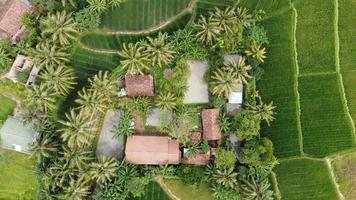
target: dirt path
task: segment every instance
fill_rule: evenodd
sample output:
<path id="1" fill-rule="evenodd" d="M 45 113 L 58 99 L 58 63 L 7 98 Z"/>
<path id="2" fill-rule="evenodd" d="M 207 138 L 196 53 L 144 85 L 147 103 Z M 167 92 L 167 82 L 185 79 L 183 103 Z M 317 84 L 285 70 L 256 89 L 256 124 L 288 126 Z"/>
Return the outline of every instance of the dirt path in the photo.
<path id="1" fill-rule="evenodd" d="M 181 200 L 181 199 L 174 195 L 172 192 L 164 182 L 162 178 L 160 177 L 156 177 L 155 179 L 156 181 L 160 186 L 172 200 Z"/>
<path id="2" fill-rule="evenodd" d="M 336 178 L 331 165 L 331 159 L 329 158 L 324 159 L 326 160 L 327 166 L 331 176 L 332 180 L 334 184 L 340 200 L 345 200 L 345 198 L 340 189 L 340 187 L 336 180 Z"/>

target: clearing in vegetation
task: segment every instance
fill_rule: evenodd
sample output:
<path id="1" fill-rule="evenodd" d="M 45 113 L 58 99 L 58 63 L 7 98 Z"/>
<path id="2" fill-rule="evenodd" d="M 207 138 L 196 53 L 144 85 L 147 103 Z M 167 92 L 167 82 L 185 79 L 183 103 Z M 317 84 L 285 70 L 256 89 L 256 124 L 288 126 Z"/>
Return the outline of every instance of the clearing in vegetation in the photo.
<path id="1" fill-rule="evenodd" d="M 339 199 L 337 193 L 336 189 L 334 185 L 330 174 L 328 170 L 326 162 L 323 160 L 317 160 L 305 158 L 298 159 L 294 159 L 281 161 L 281 163 L 277 166 L 275 170 L 277 174 L 277 180 L 279 184 L 279 188 L 282 194 L 282 199 L 305 200 L 334 200 Z"/>
<path id="2" fill-rule="evenodd" d="M 345 198 L 345 200 L 351 200 L 356 199 L 356 152 L 351 152 L 353 153 L 345 154 L 347 155 L 338 156 L 333 160 L 332 164 L 334 171 L 335 176 L 341 191 Z"/>
<path id="3" fill-rule="evenodd" d="M 6 120 L 7 116 L 12 114 L 14 109 L 17 103 L 8 98 L 1 95 L 0 96 L 0 125 L 1 123 L 1 122 Z"/>
<path id="4" fill-rule="evenodd" d="M 335 53 L 335 31 L 334 27 L 335 13 L 335 6 L 334 4 L 335 0 L 294 0 L 294 4 L 298 15 L 297 22 L 296 37 L 299 69 L 301 74 L 305 73 L 324 72 L 333 72 L 336 70 Z"/>
<path id="5" fill-rule="evenodd" d="M 193 186 L 188 184 L 186 184 L 179 180 L 169 179 L 165 179 L 164 182 L 172 193 L 176 196 L 182 200 L 193 200 L 191 199 L 198 200 L 214 200 L 216 199 L 212 197 L 212 194 L 207 183 L 203 183 L 198 187 Z"/>
<path id="6" fill-rule="evenodd" d="M 326 75 L 304 76 L 299 78 L 299 86 L 301 110 L 301 121 L 305 153 L 316 156 L 321 157 L 327 156 L 329 154 L 350 148 L 353 146 L 353 129 L 350 118 L 347 115 L 346 105 L 341 90 L 340 76 L 337 74 L 324 74 Z"/>
<path id="7" fill-rule="evenodd" d="M 28 155 L 23 154 L 3 149 L 0 148 L 0 199 L 8 200 L 29 199 L 37 199 L 37 181 L 33 165 L 35 165 L 33 161 L 29 159 Z"/>
<path id="8" fill-rule="evenodd" d="M 153 181 L 154 182 L 150 182 L 146 187 L 146 192 L 143 196 L 139 198 L 135 198 L 135 200 L 170 200 L 169 196 L 165 193 L 165 192 L 160 186 L 158 183 Z"/>

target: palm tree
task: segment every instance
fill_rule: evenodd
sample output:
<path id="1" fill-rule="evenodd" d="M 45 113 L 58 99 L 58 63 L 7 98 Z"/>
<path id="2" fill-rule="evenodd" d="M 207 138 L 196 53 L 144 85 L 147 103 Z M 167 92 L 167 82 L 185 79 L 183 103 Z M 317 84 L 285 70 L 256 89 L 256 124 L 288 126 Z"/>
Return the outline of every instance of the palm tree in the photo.
<path id="1" fill-rule="evenodd" d="M 172 45 L 169 43 L 167 43 L 167 39 L 168 37 L 167 33 L 162 34 L 160 31 L 159 36 L 155 38 L 147 37 L 149 43 L 145 43 L 144 46 L 146 48 L 144 52 L 146 54 L 147 58 L 151 60 L 153 66 L 154 65 L 158 65 L 162 69 L 162 65 L 166 65 L 170 63 L 173 58 L 173 54 L 175 53 L 172 49 Z"/>
<path id="2" fill-rule="evenodd" d="M 103 113 L 107 105 L 103 103 L 102 93 L 101 95 L 100 91 L 92 91 L 85 88 L 83 88 L 82 91 L 80 91 L 78 92 L 79 98 L 74 101 L 80 105 L 81 106 L 78 108 L 83 108 L 85 112 L 86 113 L 95 114 L 95 111 L 98 110 Z"/>
<path id="3" fill-rule="evenodd" d="M 24 100 L 27 107 L 33 109 L 33 111 L 37 111 L 46 113 L 54 109 L 55 109 L 55 95 L 56 95 L 51 88 L 46 87 L 46 86 L 42 84 L 38 86 L 36 85 L 35 84 L 32 88 L 28 90 L 27 91 L 26 99 Z"/>
<path id="4" fill-rule="evenodd" d="M 233 70 L 225 68 L 221 69 L 217 69 L 213 74 L 211 78 L 213 80 L 211 81 L 212 87 L 212 92 L 213 94 L 222 96 L 227 97 L 235 88 L 239 81 L 239 80 Z"/>
<path id="5" fill-rule="evenodd" d="M 52 158 L 54 154 L 58 151 L 58 143 L 54 142 L 51 138 L 45 135 L 41 140 L 38 140 L 30 146 L 31 152 L 31 157 L 36 158 L 37 162 L 40 163 L 45 158 Z"/>
<path id="6" fill-rule="evenodd" d="M 75 80 L 74 70 L 63 65 L 61 65 L 57 67 L 56 68 L 52 66 L 46 66 L 44 70 L 40 75 L 41 79 L 43 80 L 45 85 L 49 88 L 53 88 L 56 92 L 56 93 L 64 96 L 68 95 L 69 91 L 74 88 L 73 85 L 75 85 L 74 79 Z"/>
<path id="7" fill-rule="evenodd" d="M 225 33 L 231 33 L 232 31 L 231 25 L 235 23 L 236 19 L 235 13 L 233 8 L 229 7 L 228 6 L 225 10 L 221 10 L 217 8 L 215 8 L 215 12 L 209 14 L 212 16 L 212 21 L 216 23 Z"/>
<path id="8" fill-rule="evenodd" d="M 244 198 L 242 199 L 251 200 L 270 200 L 274 199 L 273 196 L 273 191 L 269 190 L 270 186 L 270 185 L 267 178 L 261 181 L 258 181 L 254 176 L 246 180 L 241 180 L 245 183 L 244 184 L 241 188 L 242 195 Z"/>
<path id="9" fill-rule="evenodd" d="M 263 63 L 265 58 L 266 58 L 266 52 L 265 48 L 263 48 L 259 45 L 252 45 L 249 50 L 247 50 L 246 49 L 245 54 L 248 56 L 258 60 L 259 61 Z"/>
<path id="10" fill-rule="evenodd" d="M 89 165 L 89 164 L 93 159 L 93 153 L 90 151 L 83 151 L 76 149 L 70 149 L 64 145 L 62 153 L 61 152 L 62 156 L 59 160 L 62 162 L 62 165 L 67 166 L 70 168 L 76 169 L 82 172 L 86 171 Z"/>
<path id="11" fill-rule="evenodd" d="M 48 173 L 44 181 L 48 184 L 45 185 L 49 185 L 53 188 L 58 187 L 62 188 L 67 185 L 68 185 L 68 182 L 70 182 L 76 179 L 79 173 L 78 169 L 76 168 L 71 168 L 71 166 L 70 165 L 66 165 L 61 161 L 59 160 L 52 164 L 48 171 Z"/>
<path id="12" fill-rule="evenodd" d="M 48 42 L 38 44 L 35 49 L 34 49 L 29 53 L 33 56 L 32 57 L 33 62 L 36 66 L 41 68 L 47 66 L 57 66 L 69 61 L 68 56 L 69 58 L 69 54 L 66 53 L 63 48 L 59 48 L 58 46 L 47 41 Z"/>
<path id="13" fill-rule="evenodd" d="M 119 53 L 119 55 L 123 58 L 120 62 L 123 68 L 129 72 L 127 73 L 135 73 L 137 72 L 141 74 L 144 74 L 144 70 L 149 70 L 148 62 L 150 61 L 145 57 L 143 50 L 144 52 L 144 47 L 138 42 L 134 44 L 132 43 L 127 44 L 129 45 L 123 44 L 123 49 Z"/>
<path id="14" fill-rule="evenodd" d="M 88 138 L 93 137 L 90 133 L 91 130 L 89 117 L 81 111 L 77 114 L 74 109 L 70 109 L 70 113 L 65 113 L 67 121 L 60 121 L 60 123 L 65 127 L 60 130 L 62 132 L 61 136 L 63 140 L 67 142 L 68 146 L 72 149 L 75 149 L 76 147 L 80 147 L 86 143 Z"/>
<path id="15" fill-rule="evenodd" d="M 57 12 L 56 14 L 49 14 L 46 20 L 43 21 L 43 26 L 44 26 L 42 34 L 45 35 L 50 35 L 54 43 L 58 42 L 62 46 L 68 45 L 69 44 L 71 39 L 75 39 L 75 36 L 77 32 L 75 29 L 75 25 L 72 18 L 71 14 L 67 14 L 65 10 L 61 12 Z"/>
<path id="16" fill-rule="evenodd" d="M 219 184 L 232 189 L 237 185 L 237 173 L 233 171 L 235 169 L 233 168 L 229 168 L 231 169 L 220 170 L 216 170 L 215 174 L 213 175 L 213 179 Z"/>
<path id="17" fill-rule="evenodd" d="M 91 165 L 90 174 L 91 178 L 95 179 L 100 183 L 104 183 L 112 180 L 117 175 L 116 172 L 118 166 L 117 165 L 116 159 L 114 158 L 102 156 L 97 158 L 97 162 L 92 163 Z"/>
<path id="18" fill-rule="evenodd" d="M 271 102 L 268 104 L 266 104 L 262 102 L 261 102 L 258 104 L 253 106 L 251 105 L 247 105 L 250 110 L 257 115 L 260 119 L 261 120 L 265 120 L 269 126 L 271 122 L 275 119 L 274 116 L 275 114 L 274 109 L 277 107 L 273 106 L 273 102 Z"/>
<path id="19" fill-rule="evenodd" d="M 110 7 L 114 8 L 122 6 L 120 5 L 126 1 L 128 0 L 110 0 L 109 3 Z"/>
<path id="20" fill-rule="evenodd" d="M 217 22 L 214 22 L 211 17 L 207 19 L 204 17 L 202 15 L 197 24 L 194 24 L 194 26 L 197 31 L 197 36 L 201 42 L 207 45 L 212 45 L 214 41 L 220 33 L 222 30 Z"/>
<path id="21" fill-rule="evenodd" d="M 78 180 L 74 180 L 70 181 L 68 186 L 64 188 L 64 195 L 63 199 L 77 200 L 81 200 L 83 199 L 90 194 L 90 182 L 81 178 Z"/>
<path id="22" fill-rule="evenodd" d="M 120 85 L 120 82 L 116 79 L 112 77 L 109 76 L 109 72 L 108 71 L 102 72 L 104 71 L 100 71 L 91 79 L 89 79 L 89 83 L 91 84 L 91 88 L 90 89 L 91 91 L 100 93 L 102 98 L 103 98 L 103 101 L 107 102 L 111 102 L 112 97 L 116 95 Z"/>
<path id="23" fill-rule="evenodd" d="M 87 1 L 89 5 L 89 9 L 90 11 L 95 13 L 97 14 L 101 14 L 106 11 L 109 7 L 109 4 L 108 6 L 107 0 L 87 0 Z"/>
<path id="24" fill-rule="evenodd" d="M 245 8 L 238 7 L 235 11 L 235 15 L 239 24 L 240 22 L 244 27 L 248 27 L 251 26 L 251 25 L 254 21 L 253 16 L 250 14 L 249 13 L 247 9 Z"/>
<path id="25" fill-rule="evenodd" d="M 238 61 L 238 62 L 233 61 L 231 60 L 226 63 L 225 66 L 229 69 L 233 70 L 233 71 L 236 75 L 239 81 L 245 84 L 247 84 L 247 80 L 252 78 L 252 76 L 247 73 L 253 68 L 249 65 L 246 65 L 244 57 L 240 57 Z"/>
<path id="26" fill-rule="evenodd" d="M 61 0 L 62 2 L 62 6 L 65 7 L 68 2 L 72 7 L 76 8 L 76 4 L 74 0 Z"/>
<path id="27" fill-rule="evenodd" d="M 158 96 L 156 100 L 156 105 L 164 110 L 172 110 L 176 108 L 176 97 L 173 93 L 169 92 L 161 92 Z"/>

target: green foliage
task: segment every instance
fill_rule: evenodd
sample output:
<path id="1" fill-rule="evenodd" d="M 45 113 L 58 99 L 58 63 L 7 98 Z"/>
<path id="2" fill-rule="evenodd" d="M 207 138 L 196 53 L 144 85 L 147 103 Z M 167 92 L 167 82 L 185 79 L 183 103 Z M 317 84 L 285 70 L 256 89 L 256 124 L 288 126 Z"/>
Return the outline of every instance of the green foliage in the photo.
<path id="1" fill-rule="evenodd" d="M 224 135 L 228 135 L 231 134 L 231 129 L 230 131 L 232 124 L 231 120 L 228 116 L 227 117 L 225 113 L 221 113 L 219 116 L 218 121 L 218 125 L 219 123 L 220 130 Z"/>
<path id="2" fill-rule="evenodd" d="M 132 113 L 129 110 L 125 109 L 120 119 L 120 121 L 118 125 L 116 125 L 113 131 L 114 136 L 118 138 L 119 138 L 122 136 L 130 136 L 134 134 L 134 130 L 133 119 Z"/>
<path id="3" fill-rule="evenodd" d="M 178 170 L 177 173 L 177 174 L 179 177 L 184 183 L 199 186 L 205 179 L 204 171 L 205 171 L 203 167 L 200 167 L 188 165 L 181 165 Z"/>
<path id="4" fill-rule="evenodd" d="M 234 116 L 234 118 L 233 127 L 237 136 L 240 140 L 251 140 L 255 138 L 259 135 L 260 127 L 260 121 L 259 117 L 255 115 L 255 114 L 248 110 L 243 110 L 239 112 Z"/>
<path id="5" fill-rule="evenodd" d="M 86 9 L 81 10 L 75 14 L 74 20 L 75 28 L 77 31 L 81 32 L 90 31 L 96 29 L 99 25 L 101 20 L 99 15 L 90 11 L 88 8 L 84 8 Z"/>
<path id="6" fill-rule="evenodd" d="M 98 157 L 96 162 L 91 163 L 90 168 L 90 174 L 91 178 L 95 179 L 97 182 L 102 184 L 106 182 L 110 182 L 114 177 L 115 179 L 117 167 L 117 163 L 115 158 L 101 156 L 99 157 Z"/>
<path id="7" fill-rule="evenodd" d="M 176 98 L 174 94 L 168 92 L 166 93 L 160 93 L 156 99 L 155 101 L 157 106 L 164 110 L 171 110 L 175 109 L 176 105 Z"/>
<path id="8" fill-rule="evenodd" d="M 22 16 L 21 20 L 23 25 L 28 29 L 35 28 L 36 23 L 37 25 L 36 15 L 32 13 L 26 13 L 23 15 Z"/>
<path id="9" fill-rule="evenodd" d="M 208 153 L 210 150 L 210 146 L 207 140 L 204 140 L 200 145 L 200 147 L 204 153 Z"/>
<path id="10" fill-rule="evenodd" d="M 134 99 L 134 109 L 135 109 L 140 112 L 141 118 L 145 122 L 148 116 L 150 108 L 152 107 L 152 102 L 150 98 L 146 97 L 138 97 Z"/>
<path id="11" fill-rule="evenodd" d="M 143 177 L 135 177 L 130 180 L 127 186 L 128 191 L 132 194 L 133 197 L 138 198 L 136 197 L 141 197 L 145 194 L 147 185 L 150 183 L 151 179 L 150 177 L 145 176 Z"/>
<path id="12" fill-rule="evenodd" d="M 221 147 L 218 147 L 216 151 L 215 162 L 215 167 L 219 170 L 226 170 L 233 169 L 235 166 L 237 160 L 235 152 L 232 150 L 225 149 Z"/>
<path id="13" fill-rule="evenodd" d="M 220 185 L 217 185 L 212 188 L 213 194 L 214 197 L 219 200 L 240 200 L 240 196 L 239 192 L 238 187 L 237 187 L 233 189 L 225 187 Z"/>
<path id="14" fill-rule="evenodd" d="M 257 170 L 272 169 L 278 162 L 274 155 L 273 154 L 273 146 L 272 142 L 268 139 L 267 138 L 263 138 L 260 140 L 253 140 L 246 143 L 242 149 L 240 157 L 240 162 L 249 166 L 257 168 Z"/>
<path id="15" fill-rule="evenodd" d="M 249 179 L 242 181 L 245 183 L 241 186 L 241 190 L 242 196 L 244 199 L 253 200 L 272 200 L 274 199 L 273 195 L 274 195 L 273 191 L 270 190 L 270 184 L 268 179 L 267 178 L 260 180 L 257 179 L 253 176 L 252 175 Z"/>

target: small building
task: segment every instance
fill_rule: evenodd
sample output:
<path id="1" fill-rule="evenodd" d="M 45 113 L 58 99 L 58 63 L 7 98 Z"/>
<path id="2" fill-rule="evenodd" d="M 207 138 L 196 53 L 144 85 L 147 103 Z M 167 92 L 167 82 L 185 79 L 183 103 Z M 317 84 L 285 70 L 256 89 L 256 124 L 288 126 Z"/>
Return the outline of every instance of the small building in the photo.
<path id="1" fill-rule="evenodd" d="M 150 75 L 126 75 L 125 78 L 125 83 L 127 95 L 130 97 L 145 96 L 154 96 L 154 86 L 153 77 Z"/>
<path id="2" fill-rule="evenodd" d="M 234 115 L 235 112 L 242 107 L 243 101 L 243 85 L 242 83 L 238 83 L 235 87 L 235 89 L 229 94 L 228 98 L 227 111 L 228 115 Z"/>
<path id="3" fill-rule="evenodd" d="M 12 66 L 6 76 L 9 79 L 16 83 L 20 81 L 20 82 L 22 81 L 18 80 L 17 75 L 20 73 L 24 73 L 22 74 L 26 75 L 26 80 L 22 83 L 26 85 L 27 86 L 32 86 L 35 81 L 40 70 L 41 69 L 35 66 L 34 66 L 30 58 L 19 54 L 16 58 Z"/>
<path id="4" fill-rule="evenodd" d="M 181 152 L 179 149 L 179 142 L 166 136 L 151 136 L 135 135 L 127 138 L 125 153 L 128 162 L 134 164 L 156 165 L 175 164 L 179 164 L 181 157 Z"/>
<path id="5" fill-rule="evenodd" d="M 222 134 L 219 127 L 218 120 L 220 112 L 220 109 L 205 109 L 204 111 L 203 109 L 201 116 L 202 116 L 203 132 L 203 139 L 210 141 L 214 140 L 218 140 L 222 139 Z"/>
<path id="6" fill-rule="evenodd" d="M 12 117 L 8 117 L 8 118 L 3 126 L 0 130 L 1 143 L 1 147 L 4 148 L 28 154 L 30 153 L 30 145 L 34 143 L 39 134 L 37 134 L 34 128 L 30 125 L 25 123 L 19 119 Z"/>
<path id="7" fill-rule="evenodd" d="M 30 3 L 26 0 L 3 0 L 1 1 L 0 2 L 0 39 L 5 39 L 10 40 L 14 43 L 16 43 L 18 39 L 25 30 L 21 20 L 23 14 L 30 12 L 31 8 Z"/>
<path id="8" fill-rule="evenodd" d="M 185 148 L 184 153 L 184 161 L 186 164 L 197 165 L 208 165 L 210 160 L 210 152 L 206 153 L 201 150 L 199 151 L 194 155 L 190 155 L 186 152 L 188 152 Z"/>

